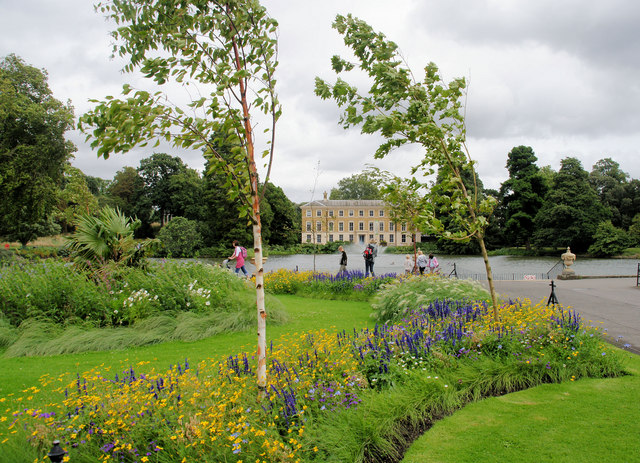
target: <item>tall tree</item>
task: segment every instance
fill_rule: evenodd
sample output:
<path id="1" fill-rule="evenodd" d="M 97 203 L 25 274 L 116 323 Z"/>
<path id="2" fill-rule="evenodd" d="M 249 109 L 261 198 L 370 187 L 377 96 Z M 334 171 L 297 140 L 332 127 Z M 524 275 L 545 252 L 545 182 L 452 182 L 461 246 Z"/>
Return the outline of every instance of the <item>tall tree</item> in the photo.
<path id="1" fill-rule="evenodd" d="M 450 213 L 450 206 L 453 194 L 446 187 L 442 189 L 442 185 L 449 181 L 450 177 L 448 166 L 443 166 L 438 169 L 436 180 L 431 192 L 432 202 L 435 208 L 435 216 L 442 224 L 442 228 L 453 234 L 450 236 L 439 236 L 437 242 L 438 249 L 447 254 L 456 255 L 476 255 L 481 252 L 479 244 L 477 240 L 468 239 L 464 222 L 460 220 L 460 217 Z M 462 180 L 467 190 L 477 192 L 478 197 L 484 197 L 484 186 L 481 180 L 477 177 L 477 173 L 469 168 L 463 168 L 460 172 Z"/>
<path id="2" fill-rule="evenodd" d="M 624 216 L 622 211 L 627 193 L 626 188 L 629 175 L 621 170 L 619 164 L 610 158 L 604 158 L 595 163 L 589 175 L 589 182 L 598 194 L 601 202 L 611 213 L 611 221 L 613 226 L 626 228 L 630 225 L 633 215 L 628 216 Z"/>
<path id="3" fill-rule="evenodd" d="M 70 226 L 72 226 L 78 217 L 82 215 L 90 215 L 98 210 L 98 203 L 97 199 L 91 192 L 87 184 L 85 175 L 78 169 L 68 165 L 65 168 L 63 187 L 58 193 L 58 199 L 57 210 L 55 214 L 56 220 L 60 222 L 63 232 L 67 232 Z"/>
<path id="4" fill-rule="evenodd" d="M 376 151 L 375 158 L 385 157 L 394 149 L 409 143 L 419 143 L 425 151 L 422 161 L 413 170 L 413 174 L 421 170 L 427 177 L 435 172 L 434 167 L 446 168 L 447 180 L 431 189 L 432 206 L 424 211 L 424 217 L 431 230 L 448 238 L 476 239 L 479 243 L 485 264 L 496 320 L 498 316 L 497 300 L 488 256 L 484 242 L 484 231 L 496 200 L 489 198 L 483 199 L 478 195 L 477 182 L 473 181 L 474 189 L 469 191 L 463 181 L 463 171 L 468 168 L 475 174 L 472 161 L 465 144 L 465 124 L 462 102 L 466 85 L 464 79 L 455 79 L 447 84 L 443 82 L 436 65 L 430 62 L 425 68 L 425 75 L 422 81 L 415 80 L 411 71 L 405 64 L 396 44 L 387 40 L 383 34 L 377 33 L 366 23 L 351 16 L 338 15 L 333 26 L 343 37 L 345 45 L 351 48 L 358 61 L 356 65 L 335 55 L 332 59 L 332 67 L 338 74 L 358 68 L 366 74 L 372 82 L 369 91 L 363 94 L 339 77 L 333 86 L 316 77 L 316 94 L 324 99 L 332 98 L 344 109 L 340 121 L 344 127 L 360 126 L 363 133 L 380 133 L 386 140 Z M 457 223 L 463 225 L 463 230 L 452 232 L 443 228 L 443 224 L 435 215 L 435 209 L 446 206 Z M 432 204 L 443 199 L 448 203 Z"/>
<path id="5" fill-rule="evenodd" d="M 330 200 L 374 200 L 381 199 L 382 195 L 376 183 L 375 178 L 372 178 L 372 170 L 363 172 L 339 180 L 337 188 L 332 188 L 330 195 Z"/>
<path id="6" fill-rule="evenodd" d="M 376 169 L 370 169 L 376 174 L 371 177 L 378 179 L 381 195 L 389 211 L 390 217 L 393 223 L 397 226 L 401 224 L 406 224 L 412 236 L 413 249 L 414 255 L 414 272 L 417 258 L 417 251 L 416 236 L 417 232 L 425 226 L 424 220 L 423 211 L 429 207 L 427 203 L 428 199 L 424 191 L 420 191 L 422 186 L 415 178 L 405 179 L 394 175 L 388 172 L 380 171 Z"/>
<path id="7" fill-rule="evenodd" d="M 69 103 L 64 104 L 54 98 L 48 84 L 46 71 L 28 65 L 20 58 L 12 54 L 0 60 L 0 198 L 0 234 L 20 242 L 23 246 L 47 230 L 43 226 L 56 204 L 56 192 L 62 182 L 64 167 L 75 150 L 75 146 L 64 138 L 65 131 L 73 128 L 73 109 Z"/>
<path id="8" fill-rule="evenodd" d="M 152 208 L 151 201 L 145 193 L 144 181 L 135 168 L 127 166 L 117 172 L 109 186 L 107 192 L 110 198 L 110 205 L 115 208 L 119 209 L 125 216 L 136 219 L 140 221 L 140 226 L 135 229 L 134 232 L 136 238 L 147 238 L 153 235 L 151 226 L 152 214 Z"/>
<path id="9" fill-rule="evenodd" d="M 504 233 L 511 246 L 519 246 L 524 244 L 529 251 L 531 247 L 531 232 L 536 214 L 542 206 L 547 190 L 545 181 L 535 163 L 537 159 L 532 148 L 525 146 L 519 146 L 513 148 L 509 154 L 506 166 L 510 177 L 501 185 L 500 194 L 504 216 Z"/>
<path id="10" fill-rule="evenodd" d="M 611 215 L 600 202 L 596 192 L 589 183 L 588 174 L 583 168 L 579 160 L 575 158 L 569 157 L 561 160 L 561 168 L 555 176 L 552 186 L 545 198 L 545 202 L 534 219 L 535 229 L 533 242 L 538 246 L 570 247 L 575 251 L 581 252 L 586 251 L 593 242 L 593 237 L 599 223 L 608 219 Z"/>
<path id="11" fill-rule="evenodd" d="M 187 167 L 179 157 L 171 156 L 165 153 L 154 153 L 153 155 L 140 161 L 140 165 L 138 171 L 144 182 L 145 193 L 158 213 L 161 225 L 165 224 L 167 215 L 179 215 L 173 206 L 171 183 L 173 176 L 185 172 Z"/>
<path id="12" fill-rule="evenodd" d="M 280 187 L 274 185 L 270 185 L 266 191 L 265 201 L 269 206 L 272 212 L 273 217 L 269 225 L 269 234 L 268 243 L 271 245 L 287 246 L 299 243 L 300 239 L 300 231 L 301 221 L 300 210 L 296 204 L 291 201 Z"/>
<path id="13" fill-rule="evenodd" d="M 258 320 L 257 385 L 262 392 L 266 386 L 266 318 L 262 256 L 262 244 L 259 179 L 256 163 L 254 125 L 256 112 L 266 114 L 268 121 L 265 132 L 270 138 L 261 156 L 266 159 L 264 185 L 267 185 L 274 152 L 275 125 L 282 111 L 275 90 L 274 74 L 277 64 L 277 23 L 257 1 L 229 0 L 203 2 L 130 0 L 125 2 L 115 0 L 98 3 L 97 8 L 118 24 L 118 28 L 113 34 L 116 41 L 113 52 L 130 60 L 124 71 L 139 69 L 159 86 L 158 92 L 134 91 L 128 84 L 123 88 L 124 99 L 108 99 L 82 118 L 84 129 L 89 131 L 100 156 L 129 151 L 135 145 L 144 145 L 152 140 L 169 140 L 178 148 L 202 149 L 206 157 L 215 161 L 212 167 L 226 173 L 226 190 L 232 198 L 239 198 L 241 203 L 240 215 L 252 221 L 255 260 L 257 265 L 256 288 Z M 170 81 L 195 88 L 199 97 L 179 108 L 163 85 Z M 216 151 L 215 137 L 232 147 L 234 159 L 231 163 Z"/>
<path id="14" fill-rule="evenodd" d="M 171 205 L 171 215 L 184 217 L 188 219 L 197 221 L 202 219 L 203 213 L 202 194 L 203 196 L 203 180 L 199 172 L 194 169 L 187 168 L 184 171 L 174 175 L 170 179 L 169 186 Z"/>

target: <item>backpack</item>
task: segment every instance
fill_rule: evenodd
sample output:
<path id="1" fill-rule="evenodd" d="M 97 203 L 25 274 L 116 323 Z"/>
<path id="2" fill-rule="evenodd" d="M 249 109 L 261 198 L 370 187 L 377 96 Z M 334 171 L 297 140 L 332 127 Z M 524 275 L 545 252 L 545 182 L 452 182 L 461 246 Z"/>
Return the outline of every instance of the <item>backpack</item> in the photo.
<path id="1" fill-rule="evenodd" d="M 369 260 L 373 258 L 373 256 L 372 249 L 367 247 L 364 251 L 363 254 L 364 258 L 367 260 Z"/>
<path id="2" fill-rule="evenodd" d="M 246 248 L 241 246 L 240 248 L 240 252 L 243 258 L 243 259 L 247 257 L 247 252 Z"/>

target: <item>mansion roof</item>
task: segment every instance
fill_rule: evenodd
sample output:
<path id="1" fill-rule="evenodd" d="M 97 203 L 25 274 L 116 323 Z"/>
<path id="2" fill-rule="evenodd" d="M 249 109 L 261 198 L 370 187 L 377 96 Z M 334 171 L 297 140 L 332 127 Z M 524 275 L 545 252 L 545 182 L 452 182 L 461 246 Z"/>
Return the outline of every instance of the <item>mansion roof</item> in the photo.
<path id="1" fill-rule="evenodd" d="M 307 207 L 377 207 L 384 206 L 384 201 L 380 200 L 315 200 L 301 205 L 302 208 Z"/>

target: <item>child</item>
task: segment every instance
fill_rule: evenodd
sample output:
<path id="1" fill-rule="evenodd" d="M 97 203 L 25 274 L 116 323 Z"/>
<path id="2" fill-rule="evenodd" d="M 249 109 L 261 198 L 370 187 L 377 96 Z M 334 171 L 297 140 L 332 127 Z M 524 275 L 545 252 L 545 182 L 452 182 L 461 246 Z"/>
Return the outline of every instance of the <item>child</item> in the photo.
<path id="1" fill-rule="evenodd" d="M 405 274 L 411 274 L 413 273 L 414 265 L 413 260 L 412 260 L 410 255 L 406 254 L 406 259 L 404 263 Z"/>
<path id="2" fill-rule="evenodd" d="M 434 273 L 438 270 L 439 266 L 438 260 L 437 259 L 433 254 L 429 254 L 429 262 L 428 260 L 429 265 L 430 273 Z"/>

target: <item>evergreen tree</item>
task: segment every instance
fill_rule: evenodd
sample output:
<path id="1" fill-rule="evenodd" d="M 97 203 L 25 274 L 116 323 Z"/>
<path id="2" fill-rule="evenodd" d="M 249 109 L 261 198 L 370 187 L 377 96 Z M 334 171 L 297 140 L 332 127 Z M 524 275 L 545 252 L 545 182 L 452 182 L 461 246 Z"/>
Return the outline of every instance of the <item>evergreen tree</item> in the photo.
<path id="1" fill-rule="evenodd" d="M 531 232 L 536 214 L 542 206 L 547 189 L 544 179 L 535 163 L 537 159 L 532 148 L 525 146 L 519 146 L 513 148 L 509 154 L 506 166 L 510 176 L 502 185 L 500 190 L 501 206 L 501 211 L 504 216 L 503 232 L 510 246 L 516 246 L 525 245 L 528 250 L 531 246 Z"/>
<path id="2" fill-rule="evenodd" d="M 133 218 L 140 221 L 140 226 L 136 228 L 134 233 L 136 238 L 145 238 L 152 237 L 153 233 L 151 225 L 152 213 L 152 206 L 149 197 L 145 194 L 144 181 L 135 168 L 131 167 L 126 167 L 116 173 L 113 180 L 110 184 L 107 191 L 110 200 L 109 205 L 120 210 L 127 217 Z"/>
<path id="3" fill-rule="evenodd" d="M 579 252 L 585 252 L 593 242 L 596 229 L 599 223 L 609 219 L 610 215 L 606 209 L 600 202 L 597 194 L 589 182 L 587 173 L 583 168 L 579 160 L 575 158 L 569 157 L 562 160 L 560 169 L 554 178 L 552 186 L 535 218 L 534 244 L 540 247 L 544 246 L 565 247 L 570 246 L 572 250 Z"/>

